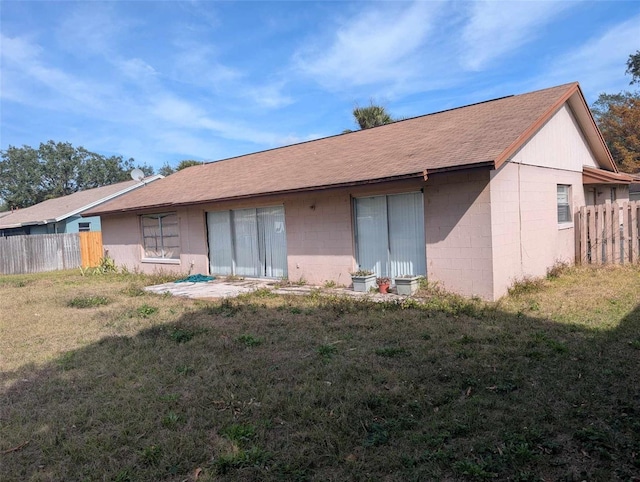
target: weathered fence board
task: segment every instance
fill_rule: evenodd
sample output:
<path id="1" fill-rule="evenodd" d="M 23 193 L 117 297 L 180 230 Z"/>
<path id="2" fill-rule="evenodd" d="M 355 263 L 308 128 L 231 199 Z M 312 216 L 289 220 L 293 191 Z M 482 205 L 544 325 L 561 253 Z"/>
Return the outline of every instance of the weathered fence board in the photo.
<path id="1" fill-rule="evenodd" d="M 635 201 L 635 206 L 637 207 L 633 208 L 633 203 L 629 214 L 629 224 L 632 226 L 636 226 L 636 229 L 633 229 L 630 237 L 629 244 L 629 249 L 630 255 L 637 261 L 640 257 L 640 229 L 637 228 L 640 224 L 640 201 Z"/>
<path id="2" fill-rule="evenodd" d="M 604 205 L 582 207 L 577 215 L 578 225 L 576 231 L 576 241 L 578 248 L 576 252 L 577 261 L 581 263 L 594 264 L 613 264 L 640 263 L 640 201 L 615 203 L 608 202 Z"/>
<path id="3" fill-rule="evenodd" d="M 89 232 L 83 232 L 79 233 L 79 237 L 82 267 L 85 268 L 98 266 L 103 255 L 102 233 L 98 231 L 91 231 Z"/>
<path id="4" fill-rule="evenodd" d="M 0 274 L 21 274 L 77 268 L 81 266 L 80 243 L 78 233 L 60 234 L 24 235 L 18 236 L 0 237 Z"/>

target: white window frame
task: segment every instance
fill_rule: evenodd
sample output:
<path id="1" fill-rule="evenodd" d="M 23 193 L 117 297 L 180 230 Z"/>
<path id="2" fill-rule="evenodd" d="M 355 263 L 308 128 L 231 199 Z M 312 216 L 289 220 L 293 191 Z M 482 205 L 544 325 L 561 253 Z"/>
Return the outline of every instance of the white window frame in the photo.
<path id="1" fill-rule="evenodd" d="M 284 205 L 267 206 L 219 211 L 211 211 L 207 213 L 207 225 L 210 267 L 210 274 L 233 275 L 276 279 L 288 277 L 288 262 L 286 238 L 286 218 Z M 279 243 L 273 238 L 278 238 L 280 234 L 282 238 Z"/>
<path id="2" fill-rule="evenodd" d="M 559 184 L 557 186 L 557 221 L 559 226 L 564 227 L 570 227 L 573 223 L 571 201 L 571 185 Z"/>
<path id="3" fill-rule="evenodd" d="M 166 212 L 162 213 L 149 214 L 140 216 L 140 225 L 142 237 L 143 261 L 150 262 L 156 262 L 176 264 L 180 263 L 180 243 L 178 217 L 176 212 Z M 157 220 L 157 224 L 158 234 L 145 233 L 145 219 L 153 219 Z M 177 234 L 173 235 L 168 235 L 164 233 L 165 228 L 169 223 L 174 226 Z M 160 251 L 159 255 L 149 255 L 152 248 L 147 242 L 152 239 L 156 241 L 154 244 L 153 251 Z M 177 243 L 175 244 L 168 242 L 169 238 L 177 238 Z"/>
<path id="4" fill-rule="evenodd" d="M 78 225 L 78 231 L 81 232 L 87 232 L 91 231 L 91 222 L 79 222 Z"/>
<path id="5" fill-rule="evenodd" d="M 357 269 L 370 270 L 380 277 L 390 277 L 395 281 L 396 277 L 405 275 L 426 276 L 426 247 L 424 221 L 424 197 L 422 191 L 411 191 L 358 197 L 353 198 L 353 226 L 355 242 L 355 254 Z M 392 198 L 399 199 L 408 195 L 419 195 L 419 219 L 417 223 L 410 223 L 418 232 L 411 239 L 416 240 L 415 251 L 411 250 L 413 256 L 406 257 L 406 250 L 395 244 L 403 238 L 396 235 L 400 232 L 394 229 L 394 224 L 403 218 L 394 216 Z M 374 221 L 377 225 L 375 232 L 363 233 L 359 226 L 360 215 L 359 204 L 363 201 L 379 202 L 378 207 L 370 206 L 381 216 Z M 366 255 L 362 250 L 365 245 L 370 252 Z M 374 243 L 378 243 L 377 248 Z M 373 247 L 373 252 L 369 249 Z"/>

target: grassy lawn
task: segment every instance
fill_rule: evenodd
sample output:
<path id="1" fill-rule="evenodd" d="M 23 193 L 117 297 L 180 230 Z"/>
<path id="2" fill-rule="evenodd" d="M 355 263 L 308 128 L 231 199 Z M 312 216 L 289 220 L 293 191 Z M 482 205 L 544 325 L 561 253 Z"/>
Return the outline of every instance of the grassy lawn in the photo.
<path id="1" fill-rule="evenodd" d="M 640 472 L 640 268 L 570 269 L 556 278 L 520 284 L 515 293 L 497 303 L 482 303 L 424 290 L 422 300 L 401 304 L 368 302 L 313 293 L 308 296 L 277 296 L 265 290 L 230 301 L 196 301 L 146 294 L 141 287 L 161 280 L 132 275 L 81 276 L 76 272 L 0 277 L 0 481 L 163 481 L 262 480 L 404 481 L 445 480 L 588 481 L 635 480 Z"/>

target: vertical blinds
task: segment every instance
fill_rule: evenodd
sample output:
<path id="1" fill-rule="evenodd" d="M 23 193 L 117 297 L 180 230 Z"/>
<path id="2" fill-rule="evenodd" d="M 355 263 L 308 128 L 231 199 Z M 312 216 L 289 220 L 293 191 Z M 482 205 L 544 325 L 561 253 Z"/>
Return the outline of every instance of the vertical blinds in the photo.
<path id="1" fill-rule="evenodd" d="M 423 196 L 421 192 L 403 194 L 357 198 L 355 203 L 357 260 L 360 268 L 374 271 L 377 276 L 387 276 L 393 278 L 405 275 L 426 275 L 426 263 Z"/>
<path id="2" fill-rule="evenodd" d="M 257 208 L 210 212 L 207 213 L 208 223 L 210 263 L 211 273 L 228 275 L 233 274 L 241 276 L 278 278 L 287 276 L 287 256 L 284 206 L 275 207 Z"/>

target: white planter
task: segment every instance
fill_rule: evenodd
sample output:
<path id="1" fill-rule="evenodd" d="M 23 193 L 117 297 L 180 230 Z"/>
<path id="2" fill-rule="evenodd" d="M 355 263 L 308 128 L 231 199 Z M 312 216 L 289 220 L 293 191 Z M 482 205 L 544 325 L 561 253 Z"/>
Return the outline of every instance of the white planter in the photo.
<path id="1" fill-rule="evenodd" d="M 370 289 L 376 286 L 376 277 L 375 273 L 370 275 L 362 276 L 352 276 L 353 287 L 354 291 L 361 292 L 369 292 Z"/>
<path id="2" fill-rule="evenodd" d="M 417 277 L 412 277 L 396 278 L 395 280 L 397 292 L 398 295 L 402 295 L 409 296 L 416 292 L 419 287 L 419 281 L 420 277 L 416 276 Z"/>

